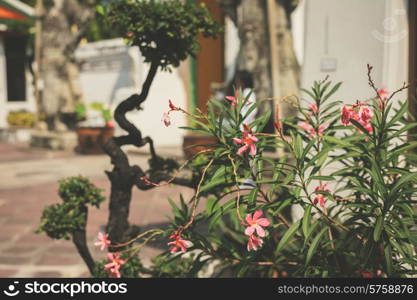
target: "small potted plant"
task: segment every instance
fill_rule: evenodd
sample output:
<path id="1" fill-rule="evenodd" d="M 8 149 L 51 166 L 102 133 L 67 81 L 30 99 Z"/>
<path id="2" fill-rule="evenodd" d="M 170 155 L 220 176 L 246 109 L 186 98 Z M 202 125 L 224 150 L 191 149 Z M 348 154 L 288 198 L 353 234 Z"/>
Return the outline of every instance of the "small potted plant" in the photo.
<path id="1" fill-rule="evenodd" d="M 89 104 L 81 103 L 77 104 L 75 109 L 78 121 L 76 130 L 78 138 L 78 143 L 77 152 L 84 154 L 98 154 L 103 153 L 102 145 L 114 136 L 114 123 L 112 120 L 111 110 L 101 103 L 97 102 L 93 102 Z"/>

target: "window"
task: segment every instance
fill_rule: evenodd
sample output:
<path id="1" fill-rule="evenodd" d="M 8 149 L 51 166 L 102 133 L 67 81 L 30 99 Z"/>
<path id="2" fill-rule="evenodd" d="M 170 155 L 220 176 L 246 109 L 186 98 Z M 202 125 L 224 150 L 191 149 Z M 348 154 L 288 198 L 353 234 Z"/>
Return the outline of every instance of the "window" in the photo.
<path id="1" fill-rule="evenodd" d="M 6 36 L 4 39 L 5 46 L 6 62 L 7 84 L 7 93 L 9 102 L 22 101 L 26 101 L 26 78 L 25 74 L 26 56 L 26 47 L 27 41 L 26 37 L 18 36 Z"/>

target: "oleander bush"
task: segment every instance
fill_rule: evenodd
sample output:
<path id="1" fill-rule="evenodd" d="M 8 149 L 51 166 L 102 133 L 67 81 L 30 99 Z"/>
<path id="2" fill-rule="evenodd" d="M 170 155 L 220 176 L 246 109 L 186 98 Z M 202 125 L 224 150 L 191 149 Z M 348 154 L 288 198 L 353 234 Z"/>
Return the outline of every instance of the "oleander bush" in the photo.
<path id="1" fill-rule="evenodd" d="M 150 240 L 157 237 L 168 238 L 167 251 L 159 256 L 151 268 L 141 268 L 143 273 L 153 276 L 178 277 L 213 276 L 268 277 L 402 277 L 416 274 L 416 184 L 417 177 L 415 148 L 417 144 L 408 132 L 417 125 L 407 113 L 407 101 L 394 103 L 393 96 L 406 87 L 389 94 L 386 90 L 378 90 L 373 83 L 369 66 L 369 81 L 375 92 L 375 97 L 347 105 L 333 99 L 341 83 L 333 84 L 328 79 L 314 83 L 311 90 L 304 91 L 308 98 L 304 104 L 297 98 L 288 98 L 299 110 L 299 117 L 276 122 L 276 134 L 265 134 L 261 132 L 270 117 L 268 113 L 249 124 L 245 123 L 246 115 L 263 102 L 249 103 L 240 90 L 223 100 L 210 100 L 207 114 L 192 115 L 169 100 L 169 110 L 164 115 L 163 120 L 166 126 L 170 125 L 170 113 L 186 113 L 195 126 L 182 128 L 214 136 L 219 143 L 201 151 L 188 166 L 200 176 L 195 188 L 195 195 L 187 202 L 181 195 L 179 205 L 171 201 L 174 217 L 168 230 L 143 232 L 127 251 L 137 251 Z M 97 245 L 118 247 L 102 236 Z M 121 261 L 114 270 L 106 267 L 112 277 L 127 261 Z M 278 156 L 267 155 L 265 148 L 279 149 Z M 201 201 L 205 202 L 205 210 L 196 209 Z M 204 273 L 209 266 L 215 266 L 211 274 Z M 242 107 L 251 106 L 243 116 Z M 147 179 L 149 185 L 162 186 Z"/>
<path id="2" fill-rule="evenodd" d="M 307 99 L 302 101 L 295 97 L 284 98 L 298 108 L 299 116 L 275 122 L 276 134 L 266 134 L 262 131 L 270 117 L 269 112 L 249 124 L 245 123 L 246 115 L 263 102 L 250 103 L 240 90 L 223 100 L 210 100 L 207 113 L 192 114 L 170 101 L 163 117 L 165 126 L 170 126 L 170 114 L 183 113 L 191 118 L 193 126 L 181 128 L 214 136 L 219 144 L 208 146 L 185 164 L 198 179 L 194 179 L 195 193 L 191 199 L 184 199 L 181 194 L 178 202 L 167 199 L 172 205 L 173 215 L 168 229 L 151 229 L 124 243 L 113 244 L 106 233 L 100 233 L 96 245 L 109 250 L 107 261 L 95 263 L 93 275 L 99 277 L 197 277 L 202 276 L 259 277 L 404 277 L 416 274 L 417 217 L 416 212 L 416 144 L 409 130 L 417 125 L 408 114 L 407 101 L 399 102 L 392 97 L 404 88 L 390 94 L 386 91 L 376 89 L 370 76 L 370 84 L 375 88 L 375 97 L 349 105 L 333 100 L 341 83 L 334 84 L 326 79 L 315 83 L 311 90 L 304 90 Z M 101 195 L 84 180 L 70 179 L 61 183 L 60 194 L 65 204 L 46 208 L 41 228 L 54 238 L 68 237 L 68 232 L 78 227 L 76 219 L 85 220 L 75 209 L 65 210 L 65 205 L 83 208 L 87 202 L 97 206 L 102 200 Z M 137 255 L 145 244 L 153 240 L 166 241 L 166 251 L 153 259 L 153 265 L 144 268 Z M 143 181 L 150 186 L 157 187 L 173 182 L 175 176 L 164 183 L 157 183 L 144 175 Z M 268 154 L 267 149 L 278 149 L 275 155 Z M 241 114 L 244 106 L 250 106 L 245 115 Z"/>

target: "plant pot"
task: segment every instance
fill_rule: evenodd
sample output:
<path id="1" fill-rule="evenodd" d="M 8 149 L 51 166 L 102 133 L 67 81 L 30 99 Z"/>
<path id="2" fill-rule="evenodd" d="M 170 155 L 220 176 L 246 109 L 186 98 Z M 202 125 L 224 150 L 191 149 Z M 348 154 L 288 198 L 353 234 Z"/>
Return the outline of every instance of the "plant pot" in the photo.
<path id="1" fill-rule="evenodd" d="M 77 152 L 84 154 L 100 154 L 104 153 L 102 146 L 112 138 L 114 134 L 114 127 L 78 127 L 76 130 L 78 141 Z"/>
<path id="2" fill-rule="evenodd" d="M 183 146 L 183 150 L 185 157 L 187 160 L 193 158 L 198 152 L 214 148 L 217 143 L 218 145 L 218 139 L 212 136 L 199 134 L 190 134 L 185 136 L 184 135 Z"/>

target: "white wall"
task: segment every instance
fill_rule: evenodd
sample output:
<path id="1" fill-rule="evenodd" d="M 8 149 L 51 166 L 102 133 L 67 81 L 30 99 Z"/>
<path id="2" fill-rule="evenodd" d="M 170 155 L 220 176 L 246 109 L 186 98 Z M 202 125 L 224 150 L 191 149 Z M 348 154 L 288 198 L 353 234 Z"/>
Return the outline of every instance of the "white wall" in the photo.
<path id="1" fill-rule="evenodd" d="M 367 62 L 374 66 L 374 78 L 377 85 L 392 90 L 401 85 L 403 81 L 407 81 L 408 44 L 407 9 L 405 0 L 310 0 L 306 1 L 305 38 L 305 45 L 302 83 L 302 87 L 310 87 L 313 81 L 321 79 L 330 74 L 332 82 L 343 81 L 344 83 L 336 97 L 350 104 L 358 99 L 363 99 L 373 95 L 372 90 L 368 87 L 366 69 Z M 402 98 L 406 97 L 403 93 Z"/>
<path id="2" fill-rule="evenodd" d="M 85 102 L 99 101 L 109 104 L 113 109 L 119 103 L 134 93 L 140 93 L 142 83 L 146 77 L 149 65 L 143 63 L 138 48 L 126 46 L 121 38 L 82 45 L 77 52 L 77 58 L 85 62 L 81 74 L 81 83 Z M 167 128 L 161 121 L 163 112 L 168 111 L 168 99 L 172 99 L 176 105 L 187 108 L 187 96 L 185 88 L 177 70 L 175 68 L 172 73 L 163 72 L 159 71 L 155 78 L 148 97 L 143 106 L 143 110 L 131 112 L 128 117 L 142 132 L 144 136 L 152 136 L 156 146 L 178 146 L 182 144 L 184 131 L 177 128 L 186 124 L 185 117 L 179 113 L 172 114 L 172 125 Z M 119 129 L 115 133 L 123 135 L 123 130 Z"/>

